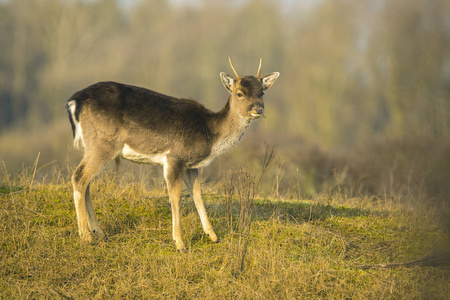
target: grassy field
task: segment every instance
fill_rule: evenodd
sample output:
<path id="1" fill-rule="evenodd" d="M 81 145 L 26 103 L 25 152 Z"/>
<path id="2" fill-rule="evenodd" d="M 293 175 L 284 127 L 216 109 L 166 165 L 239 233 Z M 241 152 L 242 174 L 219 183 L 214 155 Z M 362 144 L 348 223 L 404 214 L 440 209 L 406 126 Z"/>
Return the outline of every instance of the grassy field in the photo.
<path id="1" fill-rule="evenodd" d="M 5 169 L 0 180 L 0 299 L 48 298 L 73 299 L 143 298 L 148 299 L 231 299 L 450 299 L 450 270 L 448 262 L 449 237 L 445 228 L 440 226 L 433 213 L 402 209 L 383 199 L 370 197 L 350 198 L 338 193 L 321 195 L 311 200 L 273 200 L 255 195 L 253 202 L 242 200 L 240 193 L 215 187 L 205 192 L 204 197 L 213 227 L 222 241 L 214 245 L 203 233 L 193 202 L 186 195 L 182 207 L 182 228 L 185 241 L 189 249 L 187 254 L 176 253 L 171 237 L 171 216 L 169 200 L 163 188 L 151 189 L 145 185 L 128 182 L 126 177 L 115 181 L 106 172 L 99 175 L 91 185 L 91 193 L 100 223 L 108 234 L 108 241 L 88 245 L 81 242 L 77 234 L 76 219 L 70 183 L 64 175 L 34 183 L 34 171 L 11 177 Z"/>

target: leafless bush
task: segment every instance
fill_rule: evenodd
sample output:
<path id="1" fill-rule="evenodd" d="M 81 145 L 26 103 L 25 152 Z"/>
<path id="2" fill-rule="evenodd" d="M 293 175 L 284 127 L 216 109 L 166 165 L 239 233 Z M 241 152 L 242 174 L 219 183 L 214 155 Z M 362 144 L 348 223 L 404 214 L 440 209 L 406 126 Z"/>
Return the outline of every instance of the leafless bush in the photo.
<path id="1" fill-rule="evenodd" d="M 230 170 L 225 174 L 223 182 L 223 190 L 226 206 L 226 217 L 229 230 L 233 238 L 236 237 L 236 242 L 230 243 L 230 252 L 235 259 L 232 264 L 232 269 L 235 274 L 242 273 L 244 269 L 245 258 L 250 238 L 251 227 L 253 215 L 254 203 L 255 198 L 262 179 L 267 170 L 273 165 L 275 158 L 275 152 L 273 147 L 266 145 L 264 159 L 263 157 L 262 168 L 258 177 L 251 172 L 245 169 L 235 170 Z M 239 214 L 236 224 L 233 216 L 233 207 L 239 204 Z"/>

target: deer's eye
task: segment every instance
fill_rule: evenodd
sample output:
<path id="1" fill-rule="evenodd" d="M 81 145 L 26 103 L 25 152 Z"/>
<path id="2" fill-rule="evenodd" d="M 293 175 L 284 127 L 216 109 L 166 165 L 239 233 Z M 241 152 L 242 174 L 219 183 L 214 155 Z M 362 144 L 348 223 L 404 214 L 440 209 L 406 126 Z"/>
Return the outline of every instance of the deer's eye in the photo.
<path id="1" fill-rule="evenodd" d="M 240 99 L 241 98 L 244 96 L 241 92 L 238 92 L 237 95 Z"/>

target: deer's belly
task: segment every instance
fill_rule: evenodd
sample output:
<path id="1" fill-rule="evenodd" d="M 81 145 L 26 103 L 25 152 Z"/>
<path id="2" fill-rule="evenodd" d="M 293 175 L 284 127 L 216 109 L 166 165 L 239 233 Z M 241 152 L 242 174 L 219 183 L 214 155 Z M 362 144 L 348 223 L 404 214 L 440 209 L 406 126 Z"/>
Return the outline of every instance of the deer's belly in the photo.
<path id="1" fill-rule="evenodd" d="M 163 165 L 166 163 L 167 159 L 167 155 L 170 151 L 170 150 L 160 153 L 154 153 L 148 154 L 140 153 L 132 149 L 129 145 L 125 144 L 122 150 L 121 156 L 125 159 L 135 162 L 140 163 L 154 164 Z"/>

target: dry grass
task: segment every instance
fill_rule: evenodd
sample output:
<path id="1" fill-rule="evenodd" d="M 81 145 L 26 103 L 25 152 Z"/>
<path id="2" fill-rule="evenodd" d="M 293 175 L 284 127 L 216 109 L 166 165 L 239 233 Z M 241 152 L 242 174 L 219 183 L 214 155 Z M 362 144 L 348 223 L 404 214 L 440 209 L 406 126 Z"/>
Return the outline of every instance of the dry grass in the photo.
<path id="1" fill-rule="evenodd" d="M 236 267 L 243 258 L 236 246 L 239 237 L 235 232 L 239 225 L 229 227 L 230 213 L 234 222 L 240 223 L 241 207 L 237 197 L 228 204 L 225 196 L 206 193 L 205 199 L 212 223 L 221 240 L 219 244 L 210 243 L 203 233 L 194 205 L 189 198 L 182 204 L 182 230 L 189 249 L 187 254 L 177 254 L 171 239 L 171 216 L 169 203 L 164 189 L 151 190 L 142 185 L 117 183 L 104 173 L 93 182 L 91 190 L 99 221 L 109 235 L 109 240 L 92 245 L 82 244 L 76 233 L 76 218 L 71 195 L 71 186 L 64 176 L 32 184 L 33 168 L 24 175 L 12 177 L 3 169 L 0 179 L 0 218 L 2 226 L 0 233 L 0 298 L 60 298 L 64 299 L 155 298 L 173 299 L 212 298 L 290 299 L 294 298 L 325 299 L 343 298 L 354 299 L 447 299 L 450 292 L 448 260 L 444 259 L 398 266 L 384 267 L 378 264 L 409 262 L 431 256 L 436 258 L 437 249 L 450 249 L 448 233 L 436 223 L 431 215 L 390 209 L 369 199 L 357 198 L 344 200 L 340 195 L 323 195 L 312 201 L 279 201 L 255 198 L 252 207 L 252 221 L 246 247 L 245 267 L 236 273 Z"/>

